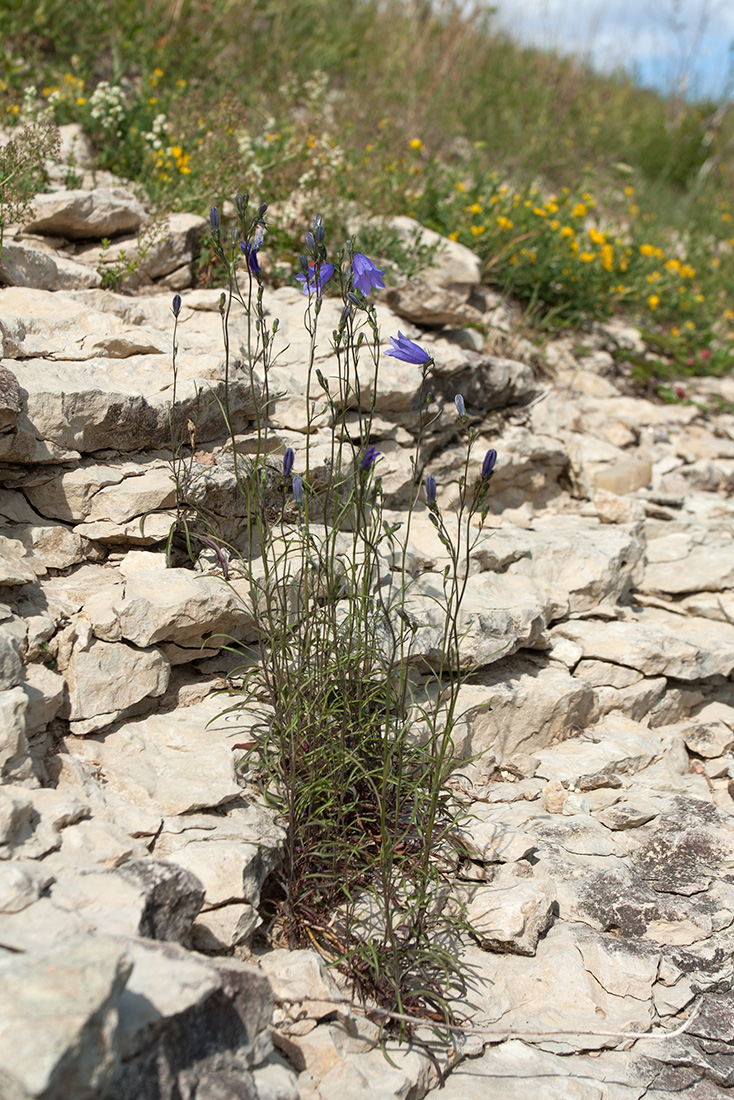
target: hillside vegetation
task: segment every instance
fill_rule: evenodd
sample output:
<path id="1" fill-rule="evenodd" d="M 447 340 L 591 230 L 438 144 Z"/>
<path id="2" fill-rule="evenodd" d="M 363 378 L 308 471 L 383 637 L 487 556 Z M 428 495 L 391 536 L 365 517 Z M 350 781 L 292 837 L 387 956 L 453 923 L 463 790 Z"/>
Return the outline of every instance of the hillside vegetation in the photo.
<path id="1" fill-rule="evenodd" d="M 539 328 L 623 312 L 655 336 L 662 372 L 729 371 L 734 334 L 734 230 L 731 205 L 733 112 L 712 102 L 687 102 L 638 88 L 628 74 L 599 75 L 575 60 L 517 46 L 494 28 L 491 11 L 444 0 L 366 0 L 346 6 L 338 0 L 84 0 L 71 5 L 60 0 L 11 1 L 1 8 L 3 111 L 11 127 L 50 113 L 57 122 L 79 121 L 93 140 L 100 166 L 139 183 L 159 208 L 204 211 L 242 189 L 270 203 L 269 268 L 272 278 L 289 278 L 296 264 L 307 219 L 318 209 L 334 231 L 343 231 L 357 213 L 407 214 L 474 249 L 482 259 L 487 281 L 520 299 Z M 415 258 L 388 233 L 372 231 L 359 240 L 409 270 Z M 202 264 L 201 278 L 217 276 L 210 263 Z"/>

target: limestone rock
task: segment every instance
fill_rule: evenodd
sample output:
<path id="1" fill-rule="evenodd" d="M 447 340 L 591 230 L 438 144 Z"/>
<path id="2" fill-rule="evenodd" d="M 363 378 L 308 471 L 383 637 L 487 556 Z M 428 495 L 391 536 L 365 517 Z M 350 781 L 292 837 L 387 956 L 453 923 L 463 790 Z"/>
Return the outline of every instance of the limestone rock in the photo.
<path id="1" fill-rule="evenodd" d="M 21 408 L 20 389 L 16 375 L 6 366 L 0 364 L 0 431 L 5 432 L 15 424 Z M 2 338 L 2 334 L 0 331 L 0 354 L 4 354 Z"/>
<path id="2" fill-rule="evenodd" d="M 20 955 L 0 960 L 0 1087 L 7 1097 L 61 1099 L 73 1096 L 81 1098 L 99 1094 L 111 1077 L 117 1061 L 115 1036 L 120 996 L 130 973 L 131 965 L 122 946 L 110 940 L 80 936 L 29 956 Z"/>
<path id="3" fill-rule="evenodd" d="M 0 781 L 27 781 L 34 777 L 34 769 L 28 750 L 28 744 L 26 739 L 28 699 L 22 687 L 18 686 L 0 692 Z"/>
<path id="4" fill-rule="evenodd" d="M 0 585 L 21 585 L 35 580 L 36 574 L 31 564 L 26 558 L 26 547 L 19 541 L 0 534 Z"/>
<path id="5" fill-rule="evenodd" d="M 43 243 L 27 239 L 4 241 L 0 273 L 0 283 L 12 286 L 26 287 L 50 291 L 100 287 L 103 280 L 96 268 L 75 261 L 63 253 L 53 250 Z"/>
<path id="6" fill-rule="evenodd" d="M 162 653 L 155 648 L 145 651 L 120 643 L 100 641 L 95 639 L 76 644 L 69 664 L 64 673 L 68 689 L 68 715 L 74 732 L 83 732 L 79 725 L 84 722 L 85 733 L 109 724 L 135 704 L 146 698 L 159 696 L 165 692 L 170 674 L 170 665 Z"/>
<path id="7" fill-rule="evenodd" d="M 229 745 L 248 736 L 237 721 L 216 720 L 225 708 L 221 699 L 208 699 L 203 703 L 165 714 L 130 720 L 121 727 L 99 739 L 71 740 L 66 747 L 78 760 L 95 760 L 105 776 L 105 794 L 120 797 L 143 810 L 160 815 L 173 815 L 226 804 L 238 796 L 240 789 L 234 779 L 234 755 Z"/>
<path id="8" fill-rule="evenodd" d="M 219 635 L 219 644 L 224 644 L 224 636 L 233 635 L 242 638 L 252 637 L 252 618 L 244 602 L 233 587 L 219 577 L 198 575 L 182 568 L 164 569 L 134 571 L 125 580 L 123 594 L 113 596 L 110 615 L 101 620 L 91 608 L 93 630 L 97 636 L 111 640 L 123 638 L 137 646 L 149 646 L 162 641 L 174 642 L 185 647 L 198 647 L 210 636 Z"/>
<path id="9" fill-rule="evenodd" d="M 78 190 L 59 191 L 35 196 L 32 218 L 25 226 L 27 232 L 77 239 L 112 237 L 124 231 L 139 228 L 145 217 L 145 209 L 132 193 L 120 187 L 112 188 L 98 188 L 90 191 Z"/>
<path id="10" fill-rule="evenodd" d="M 553 920 L 555 897 L 546 884 L 537 884 L 530 880 L 514 882 L 510 880 L 473 888 L 462 916 L 471 927 L 473 933 L 484 950 L 500 953 L 506 952 L 530 956 L 535 954 L 539 938 L 546 933 Z"/>
<path id="11" fill-rule="evenodd" d="M 619 664 L 639 670 L 645 675 L 664 675 L 687 681 L 695 681 L 718 675 L 728 676 L 734 668 L 734 627 L 727 623 L 712 624 L 710 620 L 673 615 L 649 607 L 641 614 L 624 621 L 604 623 L 590 620 L 565 623 L 554 628 L 553 634 L 576 642 L 581 648 L 584 657 Z"/>

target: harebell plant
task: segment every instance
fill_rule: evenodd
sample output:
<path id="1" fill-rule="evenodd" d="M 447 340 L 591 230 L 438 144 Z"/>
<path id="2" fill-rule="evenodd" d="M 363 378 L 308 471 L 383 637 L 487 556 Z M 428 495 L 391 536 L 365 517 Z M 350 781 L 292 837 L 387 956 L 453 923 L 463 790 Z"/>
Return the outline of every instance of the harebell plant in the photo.
<path id="1" fill-rule="evenodd" d="M 408 499 L 402 522 L 388 522 L 382 478 L 378 385 L 382 343 L 374 295 L 382 284 L 382 271 L 351 242 L 330 251 L 320 216 L 306 232 L 296 280 L 302 287 L 308 347 L 301 437 L 285 448 L 272 425 L 278 322 L 263 305 L 264 287 L 258 255 L 266 246 L 266 204 L 252 211 L 247 196 L 236 196 L 237 226 L 227 240 L 216 207 L 211 212 L 211 247 L 230 273 L 220 309 L 228 372 L 235 325 L 251 390 L 252 424 L 245 455 L 232 428 L 231 445 L 243 519 L 235 553 L 229 553 L 231 574 L 243 577 L 259 655 L 232 689 L 230 710 L 259 708 L 261 716 L 242 764 L 280 814 L 287 835 L 282 865 L 269 891 L 268 932 L 275 943 L 314 947 L 344 973 L 385 1026 L 404 1034 L 410 1029 L 396 1016 L 419 1016 L 447 1034 L 452 1022 L 451 998 L 463 989 L 463 971 L 451 949 L 451 919 L 444 912 L 448 878 L 455 864 L 449 839 L 460 811 L 445 786 L 455 763 L 452 735 L 462 674 L 460 613 L 471 551 L 480 535 L 496 454 L 475 460 L 463 399 L 457 397 L 458 429 L 468 441 L 457 508 L 443 515 L 439 478 L 425 470 L 426 433 L 431 424 L 431 356 L 425 348 L 398 332 L 386 354 L 415 369 L 415 405 Z M 411 611 L 408 554 L 415 512 L 426 508 L 447 562 L 439 619 L 443 649 L 439 669 L 420 662 L 419 623 Z M 220 406 L 226 423 L 232 425 L 226 390 Z M 320 331 L 327 301 L 330 333 Z M 331 356 L 322 358 L 328 335 Z"/>

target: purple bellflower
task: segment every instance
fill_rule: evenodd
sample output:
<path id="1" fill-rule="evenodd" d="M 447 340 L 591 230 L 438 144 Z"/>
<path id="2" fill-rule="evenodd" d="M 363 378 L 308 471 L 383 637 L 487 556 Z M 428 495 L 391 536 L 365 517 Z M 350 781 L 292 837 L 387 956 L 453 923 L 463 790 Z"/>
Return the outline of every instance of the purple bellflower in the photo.
<path id="1" fill-rule="evenodd" d="M 417 344 L 407 338 L 399 330 L 397 338 L 390 337 L 392 348 L 385 353 L 387 355 L 410 364 L 419 365 L 424 365 L 429 361 L 430 357 L 426 351 Z"/>
<path id="2" fill-rule="evenodd" d="M 375 445 L 370 445 L 366 450 L 360 464 L 363 471 L 369 471 L 381 454 Z"/>
<path id="3" fill-rule="evenodd" d="M 465 403 L 462 395 L 458 393 L 455 397 L 455 403 L 458 415 L 463 421 L 466 416 Z"/>
<path id="4" fill-rule="evenodd" d="M 260 272 L 259 262 L 257 258 L 257 249 L 255 243 L 249 243 L 242 241 L 240 245 L 242 252 L 246 259 L 247 264 L 251 272 L 256 275 Z"/>
<path id="5" fill-rule="evenodd" d="M 302 502 L 303 494 L 303 484 L 302 479 L 298 476 L 294 476 L 292 480 L 292 490 L 296 503 L 300 506 Z"/>
<path id="6" fill-rule="evenodd" d="M 486 452 L 481 471 L 481 477 L 485 479 L 489 478 L 493 470 L 497 460 L 497 452 L 493 447 Z"/>
<path id="7" fill-rule="evenodd" d="M 383 289 L 385 285 L 383 280 L 384 270 L 379 269 L 368 257 L 361 253 L 355 253 L 353 259 L 353 285 L 366 297 L 372 289 Z"/>
<path id="8" fill-rule="evenodd" d="M 335 269 L 333 265 L 325 262 L 321 264 L 317 272 L 314 262 L 309 263 L 309 271 L 308 275 L 301 273 L 296 276 L 296 280 L 303 283 L 303 293 L 309 295 L 314 293 L 321 297 L 324 287 L 332 277 Z"/>
<path id="9" fill-rule="evenodd" d="M 436 504 L 437 485 L 435 477 L 432 474 L 425 478 L 425 485 L 426 497 L 429 507 Z"/>
<path id="10" fill-rule="evenodd" d="M 287 448 L 283 457 L 283 473 L 286 478 L 291 473 L 294 463 L 294 450 L 291 448 Z"/>

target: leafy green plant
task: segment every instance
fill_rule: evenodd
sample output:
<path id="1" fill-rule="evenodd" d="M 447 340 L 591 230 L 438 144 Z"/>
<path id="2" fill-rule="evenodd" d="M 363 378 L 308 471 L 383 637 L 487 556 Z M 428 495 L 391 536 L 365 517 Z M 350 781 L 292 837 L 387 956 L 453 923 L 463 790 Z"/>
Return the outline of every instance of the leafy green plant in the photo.
<path id="1" fill-rule="evenodd" d="M 447 873 L 454 865 L 450 840 L 460 812 L 445 787 L 454 765 L 452 736 L 462 670 L 460 614 L 472 549 L 481 535 L 496 452 L 489 451 L 480 470 L 473 474 L 474 433 L 467 427 L 463 399 L 457 394 L 459 425 L 466 433 L 466 458 L 456 512 L 446 516 L 439 507 L 435 477 L 425 477 L 425 504 L 446 558 L 441 592 L 434 594 L 441 655 L 427 662 L 420 650 L 421 617 L 413 606 L 407 564 L 412 517 L 421 493 L 423 440 L 429 420 L 431 359 L 423 348 L 398 335 L 389 354 L 414 366 L 421 380 L 411 461 L 412 485 L 404 528 L 385 519 L 379 448 L 372 442 L 380 361 L 380 331 L 370 289 L 381 284 L 381 271 L 350 242 L 329 257 L 322 218 L 316 217 L 300 262 L 309 345 L 304 449 L 275 458 L 270 423 L 270 370 L 276 358 L 278 324 L 266 310 L 260 260 L 267 206 L 250 211 L 247 195 L 235 197 L 239 233 L 224 238 L 217 207 L 211 210 L 211 249 L 230 273 L 221 306 L 228 372 L 231 310 L 243 310 L 256 440 L 255 454 L 239 457 L 232 433 L 234 471 L 245 508 L 238 549 L 227 545 L 227 575 L 244 579 L 260 660 L 236 670 L 243 683 L 230 691 L 230 710 L 259 708 L 261 719 L 242 765 L 259 779 L 265 798 L 279 809 L 286 831 L 285 860 L 271 896 L 271 936 L 292 946 L 311 944 L 350 977 L 359 993 L 374 1004 L 385 1026 L 407 1032 L 403 1015 L 418 1016 L 445 1030 L 453 1023 L 451 996 L 464 988 L 462 967 L 445 943 L 457 920 L 444 912 Z M 315 361 L 325 286 L 331 282 L 338 286 L 343 309 L 332 335 L 333 365 L 327 377 Z M 315 421 L 325 416 L 332 428 L 327 460 L 317 463 L 311 451 Z M 226 388 L 220 404 L 225 424 L 232 425 Z M 188 473 L 179 467 L 182 502 Z M 172 312 L 178 319 L 182 301 L 176 296 Z"/>
<path id="2" fill-rule="evenodd" d="M 28 214 L 33 196 L 39 189 L 45 177 L 45 162 L 58 156 L 59 144 L 58 129 L 47 119 L 41 119 L 24 126 L 0 148 L 0 260 L 2 256 L 4 233 L 7 226 L 21 222 Z"/>

